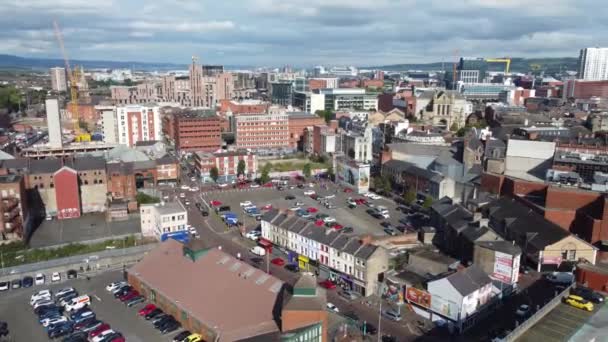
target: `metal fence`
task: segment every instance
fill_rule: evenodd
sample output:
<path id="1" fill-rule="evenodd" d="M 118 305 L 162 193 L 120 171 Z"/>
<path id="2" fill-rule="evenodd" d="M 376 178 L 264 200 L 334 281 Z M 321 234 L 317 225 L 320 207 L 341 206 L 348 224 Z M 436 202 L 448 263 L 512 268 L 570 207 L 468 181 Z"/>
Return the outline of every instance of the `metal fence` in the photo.
<path id="1" fill-rule="evenodd" d="M 558 305 L 559 305 L 563 297 L 568 294 L 570 290 L 574 285 L 573 283 L 561 292 L 544 306 L 537 311 L 531 316 L 526 320 L 513 329 L 509 334 L 502 339 L 502 341 L 507 342 L 514 341 L 520 337 L 529 329 L 539 321 Z"/>
<path id="2" fill-rule="evenodd" d="M 3 268 L 0 274 L 1 276 L 5 276 L 9 275 L 13 276 L 21 274 L 32 273 L 43 270 L 55 268 L 70 265 L 96 263 L 101 260 L 122 257 L 126 257 L 134 255 L 142 254 L 152 249 L 158 245 L 154 243 L 142 245 L 128 248 L 120 249 L 106 250 L 98 252 L 62 258 L 10 267 Z"/>

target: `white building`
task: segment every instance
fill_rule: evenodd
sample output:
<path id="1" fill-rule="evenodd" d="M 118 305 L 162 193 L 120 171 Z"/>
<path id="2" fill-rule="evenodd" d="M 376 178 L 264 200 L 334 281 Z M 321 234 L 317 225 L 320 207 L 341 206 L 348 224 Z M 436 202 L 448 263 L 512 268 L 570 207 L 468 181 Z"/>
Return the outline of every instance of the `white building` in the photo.
<path id="1" fill-rule="evenodd" d="M 49 146 L 53 148 L 61 148 L 63 144 L 62 143 L 62 134 L 60 116 L 59 103 L 57 98 L 47 98 L 45 102 L 47 121 L 49 140 Z"/>
<path id="2" fill-rule="evenodd" d="M 67 91 L 67 87 L 66 72 L 65 68 L 59 67 L 53 67 L 55 68 L 50 68 L 51 84 L 51 89 L 58 92 Z"/>
<path id="3" fill-rule="evenodd" d="M 108 106 L 96 105 L 95 110 L 100 112 L 101 122 L 103 132 L 104 136 L 104 142 L 109 143 L 118 144 L 118 127 L 116 119 L 116 106 Z"/>
<path id="4" fill-rule="evenodd" d="M 310 94 L 310 110 L 313 114 L 318 110 L 326 110 L 326 109 L 334 111 L 349 110 L 378 110 L 378 102 L 377 95 L 373 94 L 368 94 L 365 89 L 359 88 L 338 88 L 336 89 L 319 89 Z"/>
<path id="5" fill-rule="evenodd" d="M 162 133 L 160 113 L 158 105 L 125 105 L 116 108 L 116 118 L 115 123 L 117 127 L 118 139 L 118 143 L 129 146 L 133 146 L 140 141 L 162 140 Z"/>
<path id="6" fill-rule="evenodd" d="M 372 158 L 372 146 L 373 140 L 372 131 L 372 127 L 370 125 L 364 129 L 363 134 L 356 133 L 352 131 L 343 131 L 341 136 L 342 152 L 350 158 L 358 162 L 367 163 L 371 162 Z"/>
<path id="7" fill-rule="evenodd" d="M 427 289 L 430 294 L 431 300 L 430 310 L 444 318 L 448 323 L 462 331 L 467 320 L 467 318 L 479 311 L 483 310 L 483 306 L 489 302 L 494 297 L 492 282 L 491 278 L 479 268 L 474 265 L 464 270 L 452 274 L 444 278 L 439 279 L 427 282 Z"/>
<path id="8" fill-rule="evenodd" d="M 166 239 L 167 234 L 187 230 L 188 215 L 186 210 L 180 202 L 163 203 L 151 204 L 143 204 L 140 208 L 140 215 L 141 231 L 143 236 L 154 237 L 160 240 Z"/>
<path id="9" fill-rule="evenodd" d="M 589 80 L 608 80 L 608 48 L 601 48 L 597 47 L 595 48 L 589 48 L 581 49 L 578 64 L 579 68 L 578 75 L 578 79 Z"/>

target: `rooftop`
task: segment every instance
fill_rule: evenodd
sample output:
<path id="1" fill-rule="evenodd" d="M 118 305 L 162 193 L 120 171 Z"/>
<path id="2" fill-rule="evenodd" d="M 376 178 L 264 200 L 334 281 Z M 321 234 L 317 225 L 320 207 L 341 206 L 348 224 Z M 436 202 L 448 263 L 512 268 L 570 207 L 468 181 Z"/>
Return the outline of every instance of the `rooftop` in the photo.
<path id="1" fill-rule="evenodd" d="M 475 265 L 473 265 L 463 270 L 456 272 L 448 276 L 447 279 L 452 285 L 462 296 L 466 296 L 472 293 L 476 290 L 490 283 L 491 283 L 491 279 L 488 275 Z"/>
<path id="2" fill-rule="evenodd" d="M 179 200 L 174 202 L 167 202 L 152 204 L 145 204 L 141 206 L 154 206 L 160 215 L 166 215 L 178 213 L 186 212 L 186 210 Z"/>
<path id="3" fill-rule="evenodd" d="M 178 303 L 182 310 L 202 323 L 216 330 L 220 337 L 220 341 L 234 341 L 279 331 L 273 312 L 282 297 L 284 282 L 257 269 L 215 248 L 208 250 L 194 261 L 184 255 L 183 245 L 177 241 L 169 239 L 150 252 L 138 263 L 131 268 L 128 272 L 171 302 Z M 187 274 L 188 281 L 182 281 Z"/>

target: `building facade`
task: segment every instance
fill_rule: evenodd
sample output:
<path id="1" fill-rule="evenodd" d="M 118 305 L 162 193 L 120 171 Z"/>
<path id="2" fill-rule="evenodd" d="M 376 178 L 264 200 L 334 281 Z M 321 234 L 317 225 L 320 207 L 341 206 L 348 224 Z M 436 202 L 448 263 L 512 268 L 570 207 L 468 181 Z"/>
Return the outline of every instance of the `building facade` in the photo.
<path id="1" fill-rule="evenodd" d="M 284 109 L 270 107 L 267 113 L 261 114 L 242 114 L 235 117 L 235 138 L 237 148 L 246 148 L 261 151 L 269 151 L 283 149 L 290 149 L 289 143 L 290 141 L 289 120 L 289 116 Z"/>
<path id="2" fill-rule="evenodd" d="M 592 81 L 604 80 L 608 80 L 608 48 L 602 48 L 597 47 L 593 48 L 585 48 L 580 51 L 578 66 L 579 67 L 578 76 L 580 79 Z"/>
<path id="3" fill-rule="evenodd" d="M 242 176 L 247 179 L 253 179 L 257 177 L 258 164 L 256 154 L 243 150 L 239 150 L 230 152 L 208 153 L 198 152 L 194 154 L 195 167 L 199 176 L 203 182 L 208 182 L 212 181 L 210 173 L 211 169 L 215 167 L 218 171 L 218 182 L 223 183 L 229 182 L 238 178 L 238 164 L 242 159 L 245 163 L 245 170 Z"/>
<path id="4" fill-rule="evenodd" d="M 65 68 L 61 67 L 54 67 L 50 69 L 51 83 L 51 90 L 58 92 L 63 92 L 67 91 L 67 83 L 66 72 Z"/>
<path id="5" fill-rule="evenodd" d="M 29 233 L 28 228 L 31 218 L 25 191 L 25 185 L 23 176 L 9 174 L 0 176 L 0 241 L 14 241 L 24 239 Z"/>
<path id="6" fill-rule="evenodd" d="M 291 148 L 296 148 L 299 150 L 303 150 L 304 134 L 306 128 L 325 124 L 324 120 L 320 117 L 307 112 L 288 112 L 289 118 L 289 129 L 290 135 L 289 144 Z"/>
<path id="7" fill-rule="evenodd" d="M 174 126 L 170 129 L 165 129 L 172 131 L 176 150 L 181 153 L 198 151 L 209 152 L 214 152 L 221 148 L 222 143 L 221 132 L 221 118 L 215 114 L 215 111 L 200 111 L 193 111 L 176 114 L 170 120 L 166 120 L 165 124 Z"/>
<path id="8" fill-rule="evenodd" d="M 116 107 L 116 118 L 115 122 L 117 127 L 118 139 L 118 143 L 129 146 L 134 146 L 137 142 L 142 141 L 162 140 L 162 126 L 159 107 L 155 105 L 129 105 Z M 109 125 L 113 122 L 109 121 L 107 123 L 108 127 L 107 130 L 113 130 Z M 107 129 L 104 125 L 104 131 Z"/>
<path id="9" fill-rule="evenodd" d="M 151 204 L 142 204 L 140 207 L 140 215 L 141 231 L 143 236 L 156 238 L 158 240 L 163 241 L 175 233 L 185 231 L 186 234 L 189 234 L 187 230 L 188 214 L 186 208 L 178 201 L 175 202 Z"/>

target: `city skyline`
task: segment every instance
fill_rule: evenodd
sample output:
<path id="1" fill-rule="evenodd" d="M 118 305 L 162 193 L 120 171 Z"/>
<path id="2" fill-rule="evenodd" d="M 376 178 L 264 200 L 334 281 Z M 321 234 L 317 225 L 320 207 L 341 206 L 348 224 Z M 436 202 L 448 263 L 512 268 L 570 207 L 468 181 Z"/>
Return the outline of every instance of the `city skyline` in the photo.
<path id="1" fill-rule="evenodd" d="M 343 1 L 303 0 L 253 0 L 236 3 L 185 0 L 173 1 L 157 1 L 152 4 L 135 1 L 120 2 L 91 0 L 62 0 L 51 3 L 30 0 L 4 6 L 0 11 L 4 16 L 0 47 L 7 53 L 29 57 L 60 58 L 61 54 L 52 29 L 52 21 L 57 20 L 62 28 L 67 51 L 71 59 L 188 63 L 191 55 L 198 55 L 202 63 L 250 65 L 278 65 L 287 64 L 305 66 L 324 64 L 378 65 L 451 61 L 457 56 L 576 57 L 581 47 L 608 45 L 608 39 L 602 34 L 606 29 L 599 19 L 598 1 L 538 1 L 533 7 L 521 0 L 499 1 L 472 0 L 460 3 L 377 0 Z"/>

